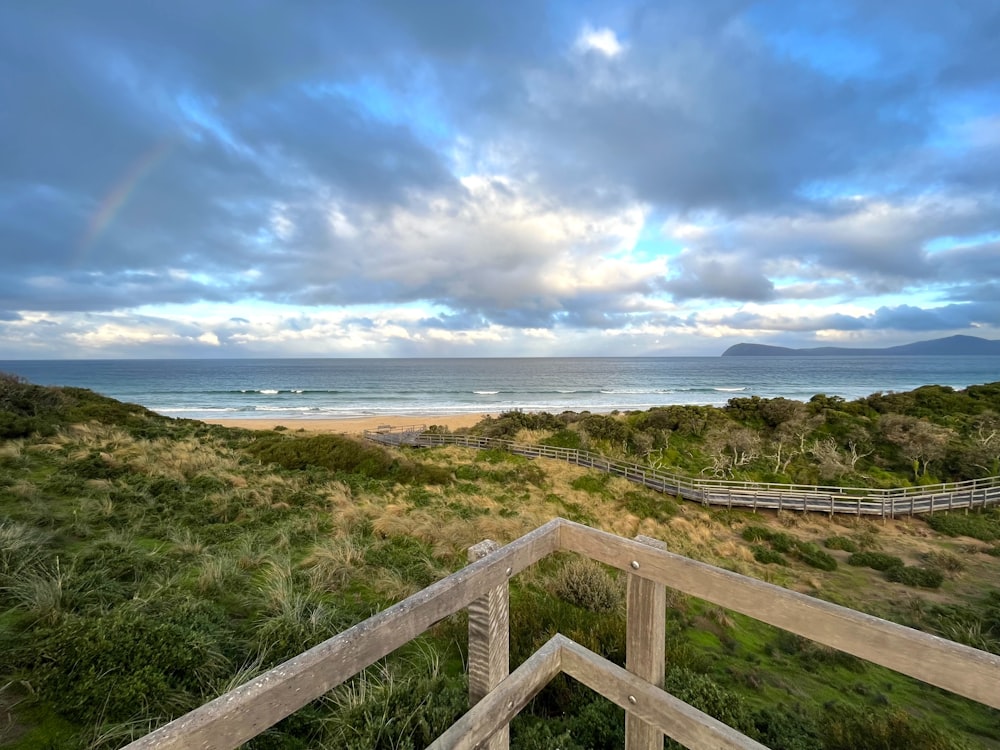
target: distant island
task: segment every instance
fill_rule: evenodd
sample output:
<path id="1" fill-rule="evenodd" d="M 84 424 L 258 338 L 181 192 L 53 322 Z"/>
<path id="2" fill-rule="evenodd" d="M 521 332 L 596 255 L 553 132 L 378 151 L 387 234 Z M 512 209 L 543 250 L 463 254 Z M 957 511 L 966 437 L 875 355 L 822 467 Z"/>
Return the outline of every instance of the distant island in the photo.
<path id="1" fill-rule="evenodd" d="M 814 348 L 795 348 L 749 343 L 741 343 L 732 346 L 722 353 L 722 357 L 751 356 L 786 356 L 801 357 L 824 356 L 927 356 L 932 355 L 955 356 L 984 355 L 1000 355 L 1000 340 L 992 340 L 966 335 L 957 335 L 948 337 L 883 348 L 818 347 Z"/>

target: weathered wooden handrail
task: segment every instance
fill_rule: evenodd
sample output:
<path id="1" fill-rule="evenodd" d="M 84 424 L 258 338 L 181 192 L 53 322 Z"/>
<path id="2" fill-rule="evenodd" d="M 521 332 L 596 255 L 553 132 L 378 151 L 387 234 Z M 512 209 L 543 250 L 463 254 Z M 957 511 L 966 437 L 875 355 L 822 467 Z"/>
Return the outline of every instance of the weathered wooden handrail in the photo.
<path id="1" fill-rule="evenodd" d="M 423 633 L 437 621 L 503 589 L 512 576 L 557 550 L 575 552 L 623 570 L 632 580 L 668 586 L 996 708 L 1000 708 L 1000 657 L 668 552 L 648 539 L 628 540 L 559 518 L 550 522 L 378 614 L 126 746 L 132 750 L 155 748 L 234 748 Z M 431 747 L 438 748 L 473 747 L 496 734 L 556 672 L 565 672 L 619 704 L 633 718 L 694 748 L 711 747 L 759 748 L 758 744 L 671 697 L 639 673 L 628 656 L 625 671 L 561 637 L 551 641 L 505 680 L 493 674 L 489 692 Z M 630 598 L 628 615 L 633 633 L 641 633 L 646 626 Z M 651 616 L 665 617 L 665 607 L 648 607 Z M 636 741 L 627 750 L 654 746 Z M 486 637 L 507 636 L 491 632 Z M 636 639 L 629 635 L 629 649 Z"/>
<path id="2" fill-rule="evenodd" d="M 817 512 L 877 516 L 889 518 L 948 510 L 986 507 L 1000 503 L 1000 476 L 932 485 L 888 489 L 821 486 L 684 477 L 647 466 L 620 461 L 584 450 L 520 443 L 509 440 L 479 436 L 431 433 L 420 427 L 394 427 L 391 432 L 367 430 L 364 438 L 387 445 L 437 446 L 456 445 L 481 449 L 498 449 L 529 457 L 552 458 L 607 472 L 653 489 L 707 505 L 743 508 Z"/>
<path id="3" fill-rule="evenodd" d="M 731 748 L 735 750 L 767 750 L 764 746 L 607 660 L 560 634 L 556 634 L 517 669 L 486 698 L 478 703 L 433 743 L 426 750 L 474 750 L 504 726 L 557 674 L 564 673 L 604 696 L 639 720 L 689 747 Z M 632 750 L 627 737 L 626 748 Z"/>

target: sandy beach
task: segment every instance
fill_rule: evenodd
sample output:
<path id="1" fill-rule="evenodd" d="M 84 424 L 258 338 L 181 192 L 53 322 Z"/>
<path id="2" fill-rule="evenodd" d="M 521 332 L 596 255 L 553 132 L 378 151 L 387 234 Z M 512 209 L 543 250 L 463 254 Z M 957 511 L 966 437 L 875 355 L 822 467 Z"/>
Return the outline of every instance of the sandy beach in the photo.
<path id="1" fill-rule="evenodd" d="M 332 432 L 350 434 L 360 434 L 369 429 L 375 429 L 382 425 L 390 425 L 394 427 L 413 425 L 441 425 L 453 430 L 473 426 L 489 415 L 480 413 L 471 414 L 427 415 L 414 416 L 384 415 L 373 417 L 330 419 L 209 419 L 201 420 L 210 424 L 258 430 L 269 430 L 280 425 L 291 431 L 299 431 L 325 433 Z"/>

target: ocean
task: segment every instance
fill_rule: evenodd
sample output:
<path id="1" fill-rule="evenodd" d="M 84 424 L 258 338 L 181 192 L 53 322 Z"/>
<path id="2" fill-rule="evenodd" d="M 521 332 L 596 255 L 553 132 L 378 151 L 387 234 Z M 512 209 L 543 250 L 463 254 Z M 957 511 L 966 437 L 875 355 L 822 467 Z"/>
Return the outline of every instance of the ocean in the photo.
<path id="1" fill-rule="evenodd" d="M 0 361 L 0 372 L 17 374 L 37 384 L 84 387 L 125 402 L 137 403 L 166 416 L 198 419 L 245 418 L 277 419 L 354 417 L 388 415 L 415 416 L 519 410 L 549 412 L 635 410 L 670 404 L 725 405 L 730 398 L 743 396 L 778 397 L 807 401 L 818 392 L 851 400 L 877 392 L 907 391 L 929 383 L 959 387 L 1000 380 L 1000 356 L 865 357 L 751 357 L 408 359 L 41 360 Z"/>

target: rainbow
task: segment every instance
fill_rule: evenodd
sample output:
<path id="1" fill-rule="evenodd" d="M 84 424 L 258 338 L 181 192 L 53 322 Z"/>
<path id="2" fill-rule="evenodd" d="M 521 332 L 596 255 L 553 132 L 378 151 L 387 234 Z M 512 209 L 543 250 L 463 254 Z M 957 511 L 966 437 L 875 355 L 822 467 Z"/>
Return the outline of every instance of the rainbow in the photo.
<path id="1" fill-rule="evenodd" d="M 105 196 L 88 222 L 86 230 L 78 246 L 78 260 L 90 249 L 107 230 L 124 207 L 139 184 L 165 157 L 173 146 L 173 139 L 162 139 L 133 163 Z"/>

